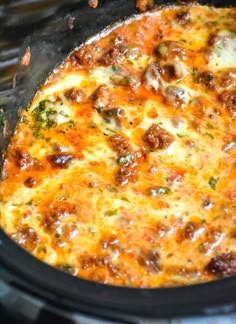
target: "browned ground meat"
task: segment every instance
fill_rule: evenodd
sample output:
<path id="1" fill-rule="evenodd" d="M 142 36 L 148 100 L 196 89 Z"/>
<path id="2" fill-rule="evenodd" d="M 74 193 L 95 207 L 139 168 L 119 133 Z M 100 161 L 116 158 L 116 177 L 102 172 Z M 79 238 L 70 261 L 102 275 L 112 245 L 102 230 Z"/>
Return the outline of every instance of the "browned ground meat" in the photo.
<path id="1" fill-rule="evenodd" d="M 180 10 L 180 11 L 176 13 L 175 18 L 179 24 L 183 25 L 187 25 L 190 21 L 190 12 L 187 10 Z"/>
<path id="2" fill-rule="evenodd" d="M 152 90 L 156 91 L 158 90 L 160 85 L 161 85 L 161 77 L 160 72 L 161 74 L 160 62 L 151 62 L 144 73 L 143 80 L 145 86 L 148 90 Z"/>
<path id="3" fill-rule="evenodd" d="M 25 152 L 21 150 L 16 150 L 15 161 L 16 161 L 16 165 L 22 169 L 23 170 L 28 168 L 34 164 L 34 160 L 28 152 Z"/>
<path id="4" fill-rule="evenodd" d="M 15 241 L 20 245 L 26 249 L 30 252 L 32 252 L 40 241 L 40 237 L 39 236 L 33 228 L 26 226 L 21 226 L 23 227 L 19 227 L 18 231 L 10 236 Z"/>
<path id="5" fill-rule="evenodd" d="M 33 177 L 27 177 L 25 181 L 24 180 L 24 185 L 29 188 L 30 188 L 34 187 L 37 183 L 36 179 Z"/>
<path id="6" fill-rule="evenodd" d="M 75 157 L 71 154 L 55 154 L 47 157 L 47 158 L 50 163 L 52 167 L 57 168 L 68 168 L 69 164 L 69 162 Z"/>
<path id="7" fill-rule="evenodd" d="M 143 151 L 137 151 L 127 156 L 123 156 L 118 159 L 118 163 L 122 160 L 121 168 L 119 169 L 116 175 L 116 181 L 117 185 L 125 186 L 126 185 L 131 181 L 136 181 L 138 177 L 139 171 L 139 165 L 144 156 L 145 152 Z"/>
<path id="8" fill-rule="evenodd" d="M 75 212 L 76 212 L 76 208 L 74 204 L 69 203 L 65 201 L 62 201 L 58 204 L 53 205 L 55 204 L 50 205 L 42 221 L 43 226 L 49 231 L 54 231 L 61 225 L 61 221 L 62 219 L 67 217 L 71 214 Z"/>
<path id="9" fill-rule="evenodd" d="M 113 83 L 114 84 L 118 86 L 130 86 L 134 87 L 135 86 L 137 87 L 139 82 L 138 80 L 133 74 L 126 70 L 120 67 L 115 67 L 115 70 L 111 76 L 110 79 Z"/>
<path id="10" fill-rule="evenodd" d="M 165 237 L 168 232 L 169 232 L 171 228 L 167 225 L 161 221 L 160 220 L 157 224 L 157 234 L 159 238 L 161 238 Z"/>
<path id="11" fill-rule="evenodd" d="M 96 44 L 94 44 L 90 46 L 85 46 L 78 49 L 74 54 L 75 59 L 76 59 L 79 64 L 84 66 L 85 67 L 90 67 L 95 63 L 98 58 L 100 54 L 100 49 L 98 45 Z"/>
<path id="12" fill-rule="evenodd" d="M 176 62 L 172 61 L 174 62 L 169 62 L 164 64 L 161 69 L 161 73 L 162 77 L 166 82 L 170 82 L 173 80 L 179 80 L 185 76 L 186 74 L 185 70 L 181 64 L 180 62 Z"/>
<path id="13" fill-rule="evenodd" d="M 154 273 L 156 273 L 160 271 L 160 257 L 158 252 L 156 251 L 150 250 L 146 250 L 142 249 L 139 253 L 137 257 L 138 264 L 144 269 L 149 272 Z"/>
<path id="14" fill-rule="evenodd" d="M 209 263 L 207 265 L 206 270 L 212 274 L 213 274 L 220 277 L 226 277 L 234 275 L 236 275 L 236 260 L 235 256 L 232 251 L 229 253 L 224 253 L 211 259 Z"/>
<path id="15" fill-rule="evenodd" d="M 68 90 L 65 93 L 65 95 L 66 99 L 72 102 L 75 102 L 80 103 L 82 101 L 84 94 L 83 90 L 79 89 L 72 88 Z"/>
<path id="16" fill-rule="evenodd" d="M 111 92 L 108 87 L 109 86 L 104 85 L 100 85 L 94 92 L 91 96 L 91 98 L 93 102 L 93 108 L 97 109 L 99 111 L 97 112 L 101 112 L 104 108 L 112 108 L 113 96 Z"/>
<path id="17" fill-rule="evenodd" d="M 110 136 L 108 140 L 114 150 L 118 153 L 118 157 L 123 155 L 132 151 L 132 148 L 130 144 L 129 145 L 129 140 L 128 138 L 124 136 L 119 134 L 115 134 L 115 135 Z"/>
<path id="18" fill-rule="evenodd" d="M 182 108 L 183 107 L 187 104 L 186 92 L 185 91 L 182 87 L 178 86 L 167 86 L 165 90 L 164 95 L 166 103 L 167 103 L 176 107 Z"/>
<path id="19" fill-rule="evenodd" d="M 170 144 L 174 141 L 174 137 L 168 132 L 167 131 L 156 124 L 153 124 L 146 132 L 143 137 L 143 139 L 148 145 L 151 151 L 152 150 L 161 149 L 165 149 L 170 146 Z"/>
<path id="20" fill-rule="evenodd" d="M 178 58 L 182 60 L 185 60 L 186 58 L 186 51 L 181 42 L 173 41 L 166 41 L 161 43 L 160 43 L 157 47 L 155 51 L 156 55 L 160 58 L 165 59 L 174 59 Z"/>
<path id="21" fill-rule="evenodd" d="M 223 107 L 227 109 L 232 117 L 236 117 L 236 90 L 225 90 L 220 94 L 219 99 L 223 104 Z"/>
<path id="22" fill-rule="evenodd" d="M 197 223 L 191 221 L 187 223 L 183 231 L 183 235 L 185 239 L 187 239 L 192 240 L 194 237 L 195 232 L 199 229 L 200 225 Z"/>
<path id="23" fill-rule="evenodd" d="M 203 84 L 209 89 L 215 88 L 214 87 L 215 85 L 213 73 L 208 71 L 205 71 L 201 72 L 198 76 L 198 82 L 202 83 Z"/>
<path id="24" fill-rule="evenodd" d="M 112 118 L 116 121 L 117 126 L 120 127 L 122 126 L 122 117 L 126 116 L 125 115 L 125 111 L 121 108 L 114 108 L 110 109 L 104 110 L 102 112 L 102 115 L 105 121 L 109 122 Z"/>
<path id="25" fill-rule="evenodd" d="M 127 48 L 123 42 L 113 45 L 105 54 L 104 53 L 100 59 L 100 62 L 105 65 L 110 66 L 110 65 L 119 64 L 124 58 L 127 51 Z"/>

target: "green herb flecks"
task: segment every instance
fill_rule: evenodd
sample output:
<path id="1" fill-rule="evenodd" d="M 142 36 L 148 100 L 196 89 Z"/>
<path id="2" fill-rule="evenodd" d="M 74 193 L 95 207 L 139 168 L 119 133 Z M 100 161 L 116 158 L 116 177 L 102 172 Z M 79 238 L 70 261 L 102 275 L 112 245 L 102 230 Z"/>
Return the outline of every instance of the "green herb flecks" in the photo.
<path id="1" fill-rule="evenodd" d="M 116 193 L 118 193 L 118 189 L 115 187 L 110 185 L 109 187 L 108 185 L 108 188 L 109 192 Z"/>
<path id="2" fill-rule="evenodd" d="M 33 119 L 34 123 L 33 129 L 34 131 L 34 136 L 38 138 L 43 138 L 43 135 L 41 134 L 41 130 L 47 130 L 51 128 L 56 126 L 56 122 L 55 120 L 58 114 L 58 112 L 54 109 L 54 106 L 52 102 L 48 100 L 44 100 L 40 101 L 37 107 L 33 109 L 32 114 Z"/>
<path id="3" fill-rule="evenodd" d="M 185 134 L 181 134 L 177 133 L 177 135 L 176 133 L 177 137 L 182 138 L 189 136 Z"/>
<path id="4" fill-rule="evenodd" d="M 63 264 L 60 266 L 59 267 L 60 269 L 67 273 L 72 274 L 74 270 L 74 267 L 66 263 L 64 264 Z"/>
<path id="5" fill-rule="evenodd" d="M 161 56 L 165 56 L 167 54 L 168 50 L 167 46 L 165 44 L 161 44 L 157 47 L 157 51 Z"/>
<path id="6" fill-rule="evenodd" d="M 214 139 L 214 136 L 211 134 L 207 132 L 204 134 L 206 135 L 212 139 Z"/>
<path id="7" fill-rule="evenodd" d="M 153 187 L 155 188 L 150 188 L 148 191 L 148 192 L 150 196 L 165 195 L 169 193 L 170 193 L 171 189 L 170 191 L 170 188 L 166 187 Z"/>
<path id="8" fill-rule="evenodd" d="M 216 186 L 219 180 L 219 178 L 214 178 L 216 177 L 211 176 L 208 182 L 208 183 L 213 190 L 216 190 Z"/>
<path id="9" fill-rule="evenodd" d="M 130 153 L 128 153 L 120 157 L 117 161 L 118 165 L 122 166 L 128 164 L 132 157 L 132 154 Z"/>
<path id="10" fill-rule="evenodd" d="M 117 215 L 117 211 L 119 210 L 116 209 L 114 210 L 108 210 L 105 212 L 105 216 L 110 216 L 108 217 L 113 216 Z"/>
<path id="11" fill-rule="evenodd" d="M 214 126 L 210 123 L 205 124 L 207 125 L 208 129 L 214 129 Z"/>

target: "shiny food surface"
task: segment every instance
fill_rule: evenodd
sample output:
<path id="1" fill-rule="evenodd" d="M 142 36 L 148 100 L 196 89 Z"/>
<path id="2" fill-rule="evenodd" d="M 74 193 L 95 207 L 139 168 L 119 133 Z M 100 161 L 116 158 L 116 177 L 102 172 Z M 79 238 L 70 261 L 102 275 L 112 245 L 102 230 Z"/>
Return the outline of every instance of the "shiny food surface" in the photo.
<path id="1" fill-rule="evenodd" d="M 0 192 L 0 225 L 15 241 L 41 260 L 73 275 L 103 283 L 136 287 L 154 287 L 183 285 L 207 281 L 236 274 L 236 182 L 235 175 L 236 137 L 235 128 L 236 106 L 236 9 L 217 9 L 198 5 L 166 8 L 139 15 L 106 31 L 74 51 L 59 68 L 55 70 L 36 95 L 29 108 L 22 112 L 22 117 L 7 151 L 1 175 Z"/>

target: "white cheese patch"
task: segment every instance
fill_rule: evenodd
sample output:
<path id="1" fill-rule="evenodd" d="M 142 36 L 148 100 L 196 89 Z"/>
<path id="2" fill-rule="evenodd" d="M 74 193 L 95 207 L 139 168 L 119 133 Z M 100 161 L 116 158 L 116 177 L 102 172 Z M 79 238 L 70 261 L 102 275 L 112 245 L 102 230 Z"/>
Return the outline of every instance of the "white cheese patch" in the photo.
<path id="1" fill-rule="evenodd" d="M 235 67 L 236 57 L 236 35 L 232 33 L 224 31 L 218 34 L 219 39 L 214 46 L 212 50 L 212 57 L 210 60 L 209 65 L 208 63 L 209 68 L 215 71 L 226 68 L 231 68 Z"/>

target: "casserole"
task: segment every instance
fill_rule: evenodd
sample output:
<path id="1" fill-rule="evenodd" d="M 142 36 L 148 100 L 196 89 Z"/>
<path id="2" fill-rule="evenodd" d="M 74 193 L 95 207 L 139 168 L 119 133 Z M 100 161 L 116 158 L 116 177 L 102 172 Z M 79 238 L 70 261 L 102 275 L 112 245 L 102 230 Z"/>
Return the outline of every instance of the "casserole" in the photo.
<path id="1" fill-rule="evenodd" d="M 123 293 L 126 295 L 122 298 L 128 297 L 129 299 L 132 295 L 132 294 L 136 295 L 136 299 L 131 299 L 127 306 L 127 302 L 123 299 L 124 303 L 121 308 L 125 311 L 129 309 L 128 313 L 132 313 L 136 308 L 137 315 L 143 316 L 148 315 L 146 316 L 151 316 L 164 315 L 163 310 L 164 312 L 164 306 L 161 310 L 159 307 L 157 311 L 154 305 L 158 305 L 158 300 L 161 304 L 165 301 L 167 301 L 167 294 L 165 299 L 160 296 L 160 300 L 158 297 L 156 299 L 154 293 L 161 294 L 163 291 L 163 295 L 164 297 L 166 293 L 170 296 L 171 296 L 171 291 L 175 292 L 173 291 L 175 290 L 171 288 L 165 289 L 161 289 L 147 290 L 149 289 L 138 290 L 138 295 L 136 289 L 136 293 L 133 289 L 130 290 L 126 288 L 110 287 L 105 287 L 98 285 L 100 284 L 90 283 L 86 282 L 85 284 L 89 286 L 92 285 L 91 287 L 97 287 L 97 288 L 100 292 L 102 296 L 105 295 L 102 304 L 107 303 L 111 305 L 109 306 L 107 310 L 107 314 L 109 314 L 109 308 L 119 309 L 117 302 L 119 303 L 119 293 Z M 203 287 L 202 292 L 204 291 L 204 287 L 214 287 L 214 285 L 216 285 L 215 287 L 219 287 L 221 282 L 216 283 L 204 284 L 194 287 L 196 286 L 179 288 L 176 291 L 179 289 L 181 296 L 183 293 L 185 297 L 189 297 L 188 292 L 188 289 L 192 288 L 189 291 L 194 291 L 194 289 L 198 289 L 198 287 Z M 174 302 L 172 301 L 171 301 L 171 309 L 173 313 L 177 312 L 177 313 L 181 311 L 181 308 L 176 305 L 176 309 L 172 303 Z M 37 81 L 31 79 L 30 86 L 31 87 L 39 81 L 40 81 L 40 77 L 38 78 L 37 76 Z M 110 302 L 108 300 L 110 299 L 108 295 L 113 289 L 114 293 L 113 298 Z M 232 283 L 232 278 L 229 280 L 222 281 L 222 283 L 230 282 L 231 285 Z M 82 286 L 84 281 L 82 279 L 80 287 L 80 293 L 82 293 Z M 30 277 L 34 277 L 37 276 L 37 272 L 33 272 Z M 94 296 L 96 300 L 96 294 L 93 294 L 93 296 L 90 296 L 93 300 Z M 196 312 L 197 303 L 196 303 L 193 308 Z M 53 269 L 47 269 L 49 273 Z M 214 293 L 213 295 L 215 299 L 216 298 L 216 294 Z M 37 57 L 37 61 L 39 64 L 39 57 Z M 103 308 L 100 304 L 101 308 L 97 311 L 100 312 L 102 307 Z M 33 48 L 34 51 L 34 46 L 31 46 L 31 50 Z M 28 75 L 28 77 L 32 77 L 32 73 L 31 75 Z M 61 282 L 56 284 L 60 286 Z M 87 299 L 85 298 L 81 298 L 85 301 Z M 21 105 L 25 106 L 26 102 Z M 40 74 L 42 71 L 40 66 L 40 68 Z M 45 77 L 45 75 L 41 74 L 41 76 Z M 61 277 L 61 273 L 57 275 Z M 90 304 L 91 309 L 90 312 L 93 312 Z M 104 18 L 105 17 L 101 15 L 103 20 Z M 35 48 L 36 52 L 39 49 Z M 31 51 L 33 60 L 33 50 L 32 53 Z M 2 251 L 4 251 L 4 244 L 3 247 Z M 25 263 L 20 266 L 25 266 Z M 73 294 L 72 290 L 71 292 L 70 290 L 71 295 Z M 108 4 L 106 8 L 110 8 L 109 7 Z M 26 89 L 25 85 L 24 87 L 24 91 Z M 114 4 L 109 5 L 112 7 Z M 61 42 L 61 39 L 59 39 L 59 42 Z M 43 268 L 46 265 L 42 265 Z M 154 301 L 149 300 L 149 298 L 153 300 Z M 29 276 L 29 270 L 28 272 L 27 270 L 28 274 Z M 57 286 L 57 292 L 58 290 L 59 286 L 58 288 Z M 179 301 L 181 299 L 178 299 L 178 303 Z M 183 303 L 183 300 L 180 302 Z M 33 267 L 33 263 L 32 261 L 32 265 Z M 201 299 L 202 303 L 203 299 Z M 143 308 L 140 306 L 144 306 Z M 71 277 L 70 279 L 67 280 L 71 280 Z M 115 12 L 118 13 L 118 11 Z M 94 30 L 93 33 L 94 35 Z M 47 46 L 48 48 L 48 43 Z M 10 247 L 10 242 L 9 245 Z M 51 284 L 51 279 L 50 282 Z M 117 291 L 117 296 L 116 294 Z M 146 300 L 145 302 L 143 301 Z"/>

